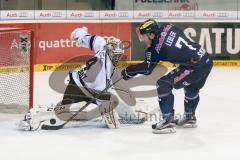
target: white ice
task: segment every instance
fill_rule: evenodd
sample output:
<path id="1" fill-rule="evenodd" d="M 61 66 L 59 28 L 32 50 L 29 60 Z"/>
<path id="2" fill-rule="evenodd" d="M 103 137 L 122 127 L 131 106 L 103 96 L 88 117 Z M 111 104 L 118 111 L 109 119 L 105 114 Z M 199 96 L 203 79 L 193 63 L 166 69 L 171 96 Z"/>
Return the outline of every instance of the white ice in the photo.
<path id="1" fill-rule="evenodd" d="M 179 159 L 192 159 L 196 160 L 211 159 L 221 160 L 232 159 L 236 160 L 240 158 L 240 99 L 239 95 L 240 89 L 240 68 L 214 68 L 205 86 L 201 91 L 201 99 L 197 110 L 198 128 L 192 129 L 177 129 L 176 134 L 158 135 L 151 133 L 151 121 L 141 125 L 123 125 L 120 129 L 112 130 L 103 127 L 104 125 L 84 123 L 74 127 L 69 127 L 56 131 L 47 131 L 25 132 L 17 130 L 15 125 L 22 117 L 22 115 L 6 114 L 0 114 L 0 160 L 15 160 L 19 159 L 30 160 L 45 160 L 49 159 L 60 160 L 66 159 L 70 160 L 75 159 L 117 159 L 121 160 L 126 159 L 136 160 L 143 159 L 170 159 L 174 160 Z M 34 97 L 38 96 L 38 101 L 39 105 L 47 105 L 52 102 L 47 98 L 55 95 L 53 92 L 48 94 L 44 89 L 42 91 L 38 90 Z M 175 108 L 178 114 L 183 111 L 183 90 L 175 91 Z M 149 105 L 157 107 L 155 101 L 148 101 Z M 42 75 L 43 80 L 38 82 L 40 87 L 47 75 Z M 53 101 L 58 101 L 60 96 L 56 96 Z M 39 98 L 46 96 L 46 100 Z"/>

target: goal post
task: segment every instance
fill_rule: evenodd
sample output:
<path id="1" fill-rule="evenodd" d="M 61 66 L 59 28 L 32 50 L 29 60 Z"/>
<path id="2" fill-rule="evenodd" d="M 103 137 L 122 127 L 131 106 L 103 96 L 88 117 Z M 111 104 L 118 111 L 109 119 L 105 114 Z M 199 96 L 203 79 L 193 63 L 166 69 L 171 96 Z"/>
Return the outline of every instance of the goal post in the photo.
<path id="1" fill-rule="evenodd" d="M 32 107 L 33 103 L 33 78 L 34 72 L 33 58 L 34 40 L 33 31 L 29 29 L 15 28 L 0 28 L 0 112 L 7 112 L 20 113 Z"/>

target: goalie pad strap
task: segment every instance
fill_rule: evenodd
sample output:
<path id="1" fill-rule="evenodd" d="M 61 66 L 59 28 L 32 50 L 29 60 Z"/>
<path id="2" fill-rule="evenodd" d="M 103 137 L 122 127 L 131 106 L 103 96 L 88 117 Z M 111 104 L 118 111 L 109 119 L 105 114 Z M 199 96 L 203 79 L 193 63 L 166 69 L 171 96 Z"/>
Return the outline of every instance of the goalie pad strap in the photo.
<path id="1" fill-rule="evenodd" d="M 111 95 L 107 92 L 106 93 L 102 93 L 100 92 L 102 91 L 98 91 L 96 90 L 90 89 L 86 86 L 84 81 L 79 77 L 80 83 L 82 84 L 83 88 L 80 89 L 84 92 L 84 94 L 91 98 L 93 98 L 97 97 L 99 98 L 96 99 L 105 100 L 110 100 Z M 102 94 L 98 97 L 99 93 L 100 94 L 101 93 Z"/>
<path id="2" fill-rule="evenodd" d="M 93 98 L 94 97 L 94 93 L 91 92 L 86 86 L 84 82 L 80 76 L 79 78 L 80 82 L 84 88 L 89 94 L 86 94 L 90 97 Z"/>
<path id="3" fill-rule="evenodd" d="M 96 36 L 97 35 L 93 35 L 90 39 L 89 44 L 91 50 L 93 50 L 93 43 Z"/>

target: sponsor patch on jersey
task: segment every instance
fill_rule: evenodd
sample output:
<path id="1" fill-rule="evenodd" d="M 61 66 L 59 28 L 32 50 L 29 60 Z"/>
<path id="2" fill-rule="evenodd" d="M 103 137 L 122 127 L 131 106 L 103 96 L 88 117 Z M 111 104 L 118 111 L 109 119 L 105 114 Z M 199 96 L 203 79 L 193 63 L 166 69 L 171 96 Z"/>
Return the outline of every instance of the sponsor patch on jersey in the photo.
<path id="1" fill-rule="evenodd" d="M 146 52 L 145 55 L 146 61 L 151 61 L 151 52 Z"/>
<path id="2" fill-rule="evenodd" d="M 161 48 L 162 48 L 162 46 L 164 42 L 168 32 L 172 27 L 174 25 L 169 24 L 171 25 L 166 25 L 163 29 L 162 33 L 161 31 L 161 37 L 160 35 L 159 41 L 155 48 L 156 52 L 159 53 Z"/>

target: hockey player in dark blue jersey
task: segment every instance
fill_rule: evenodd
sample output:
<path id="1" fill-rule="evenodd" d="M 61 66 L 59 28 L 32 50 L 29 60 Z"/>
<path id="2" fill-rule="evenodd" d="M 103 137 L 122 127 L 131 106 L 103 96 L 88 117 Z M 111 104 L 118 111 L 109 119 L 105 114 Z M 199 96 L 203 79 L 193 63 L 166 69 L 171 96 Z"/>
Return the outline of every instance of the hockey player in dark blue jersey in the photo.
<path id="1" fill-rule="evenodd" d="M 199 100 L 199 90 L 203 87 L 208 76 L 212 68 L 213 64 L 212 60 L 208 53 L 197 43 L 190 41 L 184 34 L 182 30 L 171 24 L 162 24 L 160 27 L 154 19 L 150 19 L 141 24 L 141 25 L 138 29 L 139 40 L 145 43 L 148 47 L 145 52 L 145 61 L 142 63 L 130 66 L 123 70 L 122 71 L 123 79 L 127 80 L 139 74 L 147 75 L 151 74 L 159 61 L 168 61 L 175 64 L 179 64 L 179 67 L 178 67 L 159 79 L 156 84 L 160 107 L 162 114 L 162 120 L 158 123 L 152 125 L 152 129 L 153 133 L 175 133 L 175 125 L 186 127 L 196 127 L 196 121 L 195 113 Z M 172 92 L 173 88 L 178 89 L 183 88 L 185 92 L 184 108 L 185 112 L 180 118 L 176 119 L 174 117 L 174 96 Z"/>

